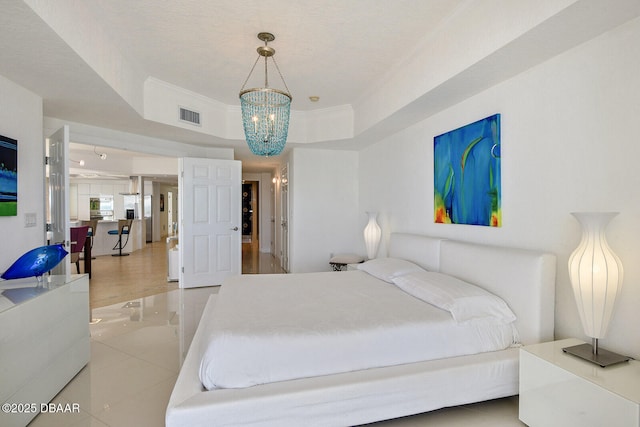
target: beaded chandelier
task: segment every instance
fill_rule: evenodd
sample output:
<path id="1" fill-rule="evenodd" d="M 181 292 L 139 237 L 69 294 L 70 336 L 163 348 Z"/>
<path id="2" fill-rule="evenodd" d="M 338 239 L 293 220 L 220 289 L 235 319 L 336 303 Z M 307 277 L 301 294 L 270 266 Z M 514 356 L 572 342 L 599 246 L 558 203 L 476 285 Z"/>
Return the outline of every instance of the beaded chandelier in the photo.
<path id="1" fill-rule="evenodd" d="M 263 156 L 275 156 L 280 154 L 284 148 L 287 139 L 290 113 L 290 106 L 292 99 L 285 81 L 274 58 L 275 50 L 266 44 L 276 38 L 270 33 L 262 32 L 257 35 L 258 39 L 264 41 L 264 45 L 257 48 L 258 56 L 252 68 L 239 93 L 241 103 L 243 127 L 247 143 L 253 154 Z M 264 58 L 264 88 L 244 89 L 261 56 Z M 286 90 L 278 90 L 269 87 L 267 61 L 271 58 L 282 81 Z"/>

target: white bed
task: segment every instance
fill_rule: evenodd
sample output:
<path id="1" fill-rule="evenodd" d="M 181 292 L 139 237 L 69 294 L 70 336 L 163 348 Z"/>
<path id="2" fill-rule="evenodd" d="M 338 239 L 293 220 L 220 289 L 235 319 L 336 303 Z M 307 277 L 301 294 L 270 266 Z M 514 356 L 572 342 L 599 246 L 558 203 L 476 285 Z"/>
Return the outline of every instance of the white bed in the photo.
<path id="1" fill-rule="evenodd" d="M 301 425 L 336 426 L 355 425 L 428 411 L 444 407 L 513 395 L 518 393 L 518 349 L 512 345 L 501 350 L 419 362 L 384 361 L 367 369 L 357 369 L 347 363 L 339 368 L 340 373 L 330 373 L 331 364 L 323 365 L 322 357 L 314 359 L 320 370 L 297 374 L 305 378 L 291 379 L 281 376 L 286 369 L 260 377 L 260 368 L 249 377 L 253 382 L 226 376 L 223 368 L 221 379 L 212 379 L 206 390 L 199 375 L 202 353 L 209 345 L 210 325 L 232 317 L 225 305 L 216 309 L 213 297 L 208 303 L 171 397 L 166 416 L 167 426 L 208 426 L 215 425 L 296 426 Z M 411 261 L 429 270 L 443 273 L 477 285 L 502 298 L 516 315 L 515 325 L 522 343 L 529 344 L 553 339 L 555 256 L 548 254 L 509 248 L 494 247 L 408 234 L 392 234 L 388 256 Z M 305 278 L 311 283 L 321 275 L 328 274 L 338 279 L 334 287 L 339 292 L 340 282 L 367 280 L 362 271 L 339 273 L 312 273 L 305 275 L 289 275 L 282 280 L 303 283 Z M 222 286 L 254 286 L 265 279 L 254 276 L 231 280 Z M 387 298 L 389 290 L 381 285 L 376 285 L 373 294 L 380 298 Z M 277 353 L 255 348 L 266 361 L 278 359 Z M 358 314 L 358 318 L 366 323 L 374 320 L 369 317 L 379 308 L 373 303 L 374 311 Z M 303 286 L 299 295 L 291 295 L 291 304 L 305 297 Z M 251 319 L 238 312 L 240 324 L 249 323 Z M 333 304 L 331 291 L 322 304 Z M 305 309 L 300 311 L 300 324 L 304 324 Z M 248 358 L 245 366 L 250 367 L 257 359 Z M 407 333 L 408 342 L 416 331 L 410 329 Z M 217 388 L 216 381 L 220 381 L 222 386 L 243 388 Z M 375 367 L 379 364 L 400 363 L 395 365 Z M 345 307 L 353 303 L 345 296 Z M 405 353 L 410 344 L 397 353 Z M 264 324 L 267 319 L 262 319 L 255 324 Z M 245 315 L 252 313 L 250 304 Z M 349 350 L 357 353 L 356 345 Z M 265 301 L 258 296 L 253 301 Z"/>

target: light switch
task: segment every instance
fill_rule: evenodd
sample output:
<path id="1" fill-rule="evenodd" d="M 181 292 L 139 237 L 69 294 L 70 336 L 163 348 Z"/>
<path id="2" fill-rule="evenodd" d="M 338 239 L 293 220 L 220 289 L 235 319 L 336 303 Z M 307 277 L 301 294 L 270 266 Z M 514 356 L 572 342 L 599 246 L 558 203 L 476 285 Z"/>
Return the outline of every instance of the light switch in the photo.
<path id="1" fill-rule="evenodd" d="M 25 227 L 36 227 L 37 223 L 37 214 L 35 213 L 25 213 Z"/>

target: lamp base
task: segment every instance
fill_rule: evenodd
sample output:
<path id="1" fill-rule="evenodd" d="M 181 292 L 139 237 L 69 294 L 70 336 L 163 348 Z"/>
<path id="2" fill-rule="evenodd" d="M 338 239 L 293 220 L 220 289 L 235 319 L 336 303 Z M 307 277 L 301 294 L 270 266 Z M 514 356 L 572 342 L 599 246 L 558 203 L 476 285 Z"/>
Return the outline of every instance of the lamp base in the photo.
<path id="1" fill-rule="evenodd" d="M 573 355 L 598 365 L 604 368 L 605 367 L 615 364 L 629 361 L 630 357 L 625 356 L 606 350 L 599 348 L 597 349 L 597 353 L 594 353 L 592 345 L 586 343 L 570 347 L 562 348 L 563 352 Z"/>

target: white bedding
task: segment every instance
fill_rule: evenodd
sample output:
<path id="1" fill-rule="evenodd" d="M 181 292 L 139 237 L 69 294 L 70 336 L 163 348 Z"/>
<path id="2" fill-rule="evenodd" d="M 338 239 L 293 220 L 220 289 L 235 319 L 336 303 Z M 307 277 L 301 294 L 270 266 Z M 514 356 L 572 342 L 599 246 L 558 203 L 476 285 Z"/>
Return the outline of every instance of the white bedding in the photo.
<path id="1" fill-rule="evenodd" d="M 304 378 L 350 371 L 501 350 L 514 345 L 517 336 L 513 324 L 482 319 L 457 324 L 448 311 L 442 310 L 409 295 L 392 284 L 379 280 L 362 271 L 311 273 L 302 275 L 247 275 L 231 279 L 222 286 L 210 323 L 204 326 L 205 343 L 200 366 L 200 380 L 207 389 L 226 388 L 239 388 L 297 378 Z"/>
<path id="2" fill-rule="evenodd" d="M 395 418 L 446 407 L 514 395 L 518 393 L 518 349 L 513 347 L 500 351 L 340 373 L 258 385 L 244 388 L 205 390 L 199 375 L 202 352 L 208 342 L 209 328 L 217 308 L 217 295 L 209 300 L 170 398 L 166 415 L 166 427 L 192 427 L 227 426 L 282 427 L 359 425 L 381 420 Z M 446 274 L 476 285 L 502 298 L 517 317 L 516 323 L 522 344 L 530 344 L 554 340 L 554 292 L 556 260 L 553 254 L 505 247 L 490 246 L 403 233 L 391 233 L 388 256 L 411 261 L 429 270 Z"/>

